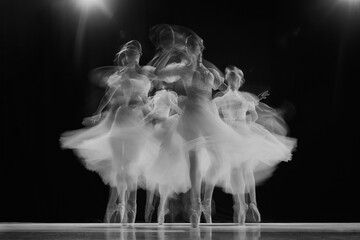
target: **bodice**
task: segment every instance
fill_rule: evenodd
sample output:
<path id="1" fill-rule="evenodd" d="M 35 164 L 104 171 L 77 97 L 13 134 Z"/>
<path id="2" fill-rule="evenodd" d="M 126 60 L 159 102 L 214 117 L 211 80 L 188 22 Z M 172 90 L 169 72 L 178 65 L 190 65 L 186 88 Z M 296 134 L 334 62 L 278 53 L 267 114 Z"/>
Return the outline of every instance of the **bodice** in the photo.
<path id="1" fill-rule="evenodd" d="M 177 97 L 175 93 L 171 91 L 163 90 L 159 90 L 161 91 L 156 92 L 152 100 L 153 107 L 152 112 L 153 113 L 159 116 L 164 118 L 168 117 L 171 109 L 172 104 L 173 105 L 177 105 Z"/>
<path id="2" fill-rule="evenodd" d="M 128 103 L 132 102 L 136 103 L 146 98 L 151 87 L 151 83 L 149 79 L 146 75 L 135 72 L 129 73 L 125 72 L 120 74 L 116 73 L 111 76 L 110 75 L 111 81 L 109 81 L 109 88 L 116 88 L 116 91 L 113 96 L 113 101 L 124 101 Z"/>
<path id="3" fill-rule="evenodd" d="M 193 97 L 210 98 L 212 93 L 212 89 L 214 81 L 214 77 L 212 73 L 206 68 L 202 66 L 199 66 L 194 72 L 192 78 L 186 86 L 186 91 L 189 98 Z"/>
<path id="4" fill-rule="evenodd" d="M 254 108 L 254 104 L 253 102 L 249 102 L 240 92 L 230 90 L 223 96 L 215 99 L 214 101 L 218 108 L 221 112 L 223 116 L 224 121 L 228 122 L 237 121 L 243 121 L 246 119 L 246 115 L 247 111 L 255 109 Z"/>

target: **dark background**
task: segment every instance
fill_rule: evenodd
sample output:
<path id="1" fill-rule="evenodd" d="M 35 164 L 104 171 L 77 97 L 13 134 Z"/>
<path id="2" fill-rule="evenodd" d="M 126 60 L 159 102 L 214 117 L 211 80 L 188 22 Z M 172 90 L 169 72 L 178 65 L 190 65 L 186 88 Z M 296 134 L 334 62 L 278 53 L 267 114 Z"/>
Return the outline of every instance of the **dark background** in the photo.
<path id="1" fill-rule="evenodd" d="M 339 0 L 200 1 L 190 0 L 175 1 L 163 0 L 104 0 L 113 13 L 112 18 L 108 17 L 99 9 L 92 9 L 83 20 L 84 34 L 79 33 L 82 12 L 71 0 L 28 1 L 13 0 L 0 2 L 1 38 L 1 105 L 0 222 L 102 222 L 108 197 L 108 189 L 96 173 L 86 170 L 70 150 L 60 150 L 58 141 L 60 134 L 66 131 L 81 128 L 82 119 L 91 115 L 95 110 L 104 90 L 90 82 L 88 76 L 90 69 L 113 64 L 113 59 L 121 44 L 134 38 L 142 43 L 144 52 L 140 64 L 146 64 L 154 54 L 154 49 L 148 38 L 148 30 L 154 25 L 162 23 L 182 25 L 192 29 L 204 39 L 205 45 L 204 57 L 223 70 L 229 64 L 236 65 L 244 71 L 246 82 L 243 89 L 257 94 L 265 90 L 270 90 L 270 97 L 264 101 L 274 107 L 283 107 L 287 109 L 285 117 L 290 129 L 289 135 L 298 139 L 298 147 L 290 163 L 281 163 L 272 177 L 257 189 L 258 204 L 264 222 L 356 222 L 360 220 L 359 192 L 358 128 L 357 83 L 360 79 L 358 71 L 360 64 L 360 6 Z M 232 198 L 217 189 L 214 194 L 216 205 L 215 222 L 232 222 Z M 144 192 L 139 190 L 138 206 L 139 210 L 137 221 L 143 221 Z"/>

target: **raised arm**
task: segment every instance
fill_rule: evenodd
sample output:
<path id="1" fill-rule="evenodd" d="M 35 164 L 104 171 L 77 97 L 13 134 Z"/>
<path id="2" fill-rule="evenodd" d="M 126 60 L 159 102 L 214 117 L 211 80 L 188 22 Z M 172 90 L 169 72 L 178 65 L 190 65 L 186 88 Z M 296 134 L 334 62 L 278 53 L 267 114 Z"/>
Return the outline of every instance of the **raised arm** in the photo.
<path id="1" fill-rule="evenodd" d="M 115 87 L 115 86 L 108 87 L 107 91 L 106 89 L 106 92 L 100 101 L 100 102 L 96 111 L 94 115 L 101 114 L 101 113 L 105 107 L 109 104 L 116 91 L 117 91 L 120 86 L 119 84 L 118 86 Z"/>
<path id="2" fill-rule="evenodd" d="M 152 81 L 157 80 L 157 76 L 155 74 L 155 70 L 156 68 L 152 66 L 146 65 L 142 67 L 142 74 L 143 74 L 149 78 L 151 82 Z"/>
<path id="3" fill-rule="evenodd" d="M 195 68 L 195 63 L 188 54 L 187 54 L 176 49 L 172 49 L 165 53 L 163 57 L 159 61 L 154 73 L 160 80 L 166 82 L 170 83 L 175 82 L 181 79 L 185 75 L 193 73 L 193 72 Z M 175 62 L 169 63 L 170 58 L 175 54 L 177 57 L 177 59 L 180 59 L 180 62 Z"/>
<path id="4" fill-rule="evenodd" d="M 252 121 L 256 121 L 258 119 L 258 115 L 256 111 L 255 104 L 255 102 L 249 102 L 249 107 L 248 112 L 250 116 L 249 115 L 250 119 L 248 120 Z"/>
<path id="5" fill-rule="evenodd" d="M 180 62 L 182 63 L 172 63 L 168 65 L 162 69 L 159 69 L 155 70 L 155 74 L 157 77 L 157 79 L 168 83 L 172 83 L 177 81 L 181 79 L 184 76 L 192 72 L 193 69 L 192 69 L 191 65 L 184 62 Z"/>
<path id="6" fill-rule="evenodd" d="M 115 93 L 118 89 L 120 86 L 120 84 L 114 85 L 116 84 L 111 84 L 113 85 L 109 85 L 106 91 L 106 92 L 100 101 L 100 102 L 97 109 L 93 115 L 94 116 L 86 118 L 83 120 L 83 124 L 86 125 L 93 125 L 97 123 L 101 118 L 102 112 L 105 107 L 109 104 Z"/>

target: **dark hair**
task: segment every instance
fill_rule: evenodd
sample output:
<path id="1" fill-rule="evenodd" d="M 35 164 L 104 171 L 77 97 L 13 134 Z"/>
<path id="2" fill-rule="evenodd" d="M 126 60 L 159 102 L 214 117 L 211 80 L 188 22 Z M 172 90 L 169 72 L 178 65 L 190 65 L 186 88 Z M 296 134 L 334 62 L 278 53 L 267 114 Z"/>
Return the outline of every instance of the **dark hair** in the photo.
<path id="1" fill-rule="evenodd" d="M 188 36 L 185 41 L 185 44 L 188 50 L 191 50 L 189 51 L 194 52 L 196 48 L 196 47 L 200 47 L 201 51 L 204 50 L 205 46 L 204 48 L 203 40 L 200 37 L 195 34 L 191 34 L 193 35 Z"/>
<path id="2" fill-rule="evenodd" d="M 233 72 L 234 72 L 240 75 L 241 79 L 238 80 L 231 83 L 228 82 L 229 85 L 231 89 L 235 89 L 236 87 L 236 85 L 233 85 L 238 83 L 240 84 L 245 82 L 244 75 L 242 71 L 243 70 L 241 70 L 235 66 L 233 65 L 228 65 L 225 70 L 225 73 L 230 71 Z"/>
<path id="3" fill-rule="evenodd" d="M 116 55 L 115 59 L 114 60 L 118 65 L 122 65 L 120 64 L 125 55 L 126 52 L 131 51 L 138 52 L 141 56 L 142 52 L 142 47 L 140 43 L 136 40 L 132 40 L 120 46 L 120 50 Z"/>

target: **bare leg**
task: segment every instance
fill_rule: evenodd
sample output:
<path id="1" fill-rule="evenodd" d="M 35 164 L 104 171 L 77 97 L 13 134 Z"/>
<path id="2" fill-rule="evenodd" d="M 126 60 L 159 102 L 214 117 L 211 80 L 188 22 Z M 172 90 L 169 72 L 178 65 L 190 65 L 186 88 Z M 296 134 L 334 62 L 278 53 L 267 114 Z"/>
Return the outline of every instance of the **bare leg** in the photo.
<path id="1" fill-rule="evenodd" d="M 130 178 L 128 180 L 128 185 L 130 190 L 131 188 L 131 191 L 128 191 L 128 198 L 126 202 L 126 216 L 124 217 L 127 217 L 126 222 L 131 224 L 135 222 L 136 218 L 137 206 L 136 202 L 137 200 L 137 183 L 136 179 Z"/>
<path id="2" fill-rule="evenodd" d="M 248 207 L 246 203 L 245 196 L 245 182 L 242 169 L 236 168 L 237 169 L 233 169 L 231 176 L 231 183 L 233 195 L 234 203 L 234 222 L 239 224 L 242 225 L 245 223 L 246 218 L 246 214 Z"/>
<path id="3" fill-rule="evenodd" d="M 200 169 L 199 160 L 196 154 L 196 151 L 193 150 L 189 152 L 190 172 L 191 189 L 192 201 L 192 205 L 190 219 L 191 223 L 194 228 L 198 227 L 200 221 L 201 209 L 201 174 Z"/>
<path id="4" fill-rule="evenodd" d="M 204 215 L 205 219 L 207 223 L 212 223 L 212 201 L 213 203 L 212 197 L 215 186 L 214 184 L 207 183 L 205 186 L 204 201 L 203 199 L 202 206 L 202 211 Z"/>
<path id="5" fill-rule="evenodd" d="M 145 222 L 151 222 L 153 213 L 155 208 L 154 203 L 154 196 L 156 189 L 157 188 L 152 188 L 151 190 L 149 186 L 147 191 L 146 198 L 145 215 Z"/>
<path id="6" fill-rule="evenodd" d="M 121 224 L 124 220 L 126 204 L 126 194 L 127 186 L 122 181 L 120 184 L 119 182 L 117 187 L 119 198 L 119 202 L 117 206 L 120 217 L 120 222 Z"/>
<path id="7" fill-rule="evenodd" d="M 109 199 L 107 205 L 104 221 L 106 223 L 110 223 L 111 221 L 111 217 L 112 217 L 114 213 L 116 213 L 117 208 L 116 203 L 118 196 L 117 188 L 115 187 L 109 187 Z"/>
<path id="8" fill-rule="evenodd" d="M 169 211 L 167 207 L 168 198 L 169 192 L 169 188 L 165 186 L 159 186 L 160 202 L 158 208 L 158 224 L 161 225 L 164 223 L 165 216 Z"/>
<path id="9" fill-rule="evenodd" d="M 207 223 L 212 223 L 212 208 L 213 198 L 212 200 L 213 193 L 215 186 L 216 179 L 212 179 L 215 177 L 213 176 L 217 176 L 217 172 L 220 166 L 217 165 L 221 159 L 217 151 L 210 148 L 207 149 L 210 158 L 211 158 L 213 163 L 211 167 L 206 174 L 206 179 L 209 180 L 205 182 L 204 198 L 202 204 L 202 210 L 204 214 L 205 219 Z"/>
<path id="10" fill-rule="evenodd" d="M 136 219 L 137 207 L 136 201 L 137 197 L 137 191 L 136 189 L 129 192 L 129 197 L 127 203 L 126 209 L 127 213 L 127 222 L 130 223 L 134 223 Z"/>
<path id="11" fill-rule="evenodd" d="M 255 222 L 260 222 L 261 220 L 260 212 L 259 211 L 257 207 L 256 194 L 256 185 L 253 170 L 249 165 L 245 165 L 244 168 L 244 174 L 247 192 L 249 193 L 250 201 L 250 202 L 249 206 L 252 212 L 252 215 Z"/>

